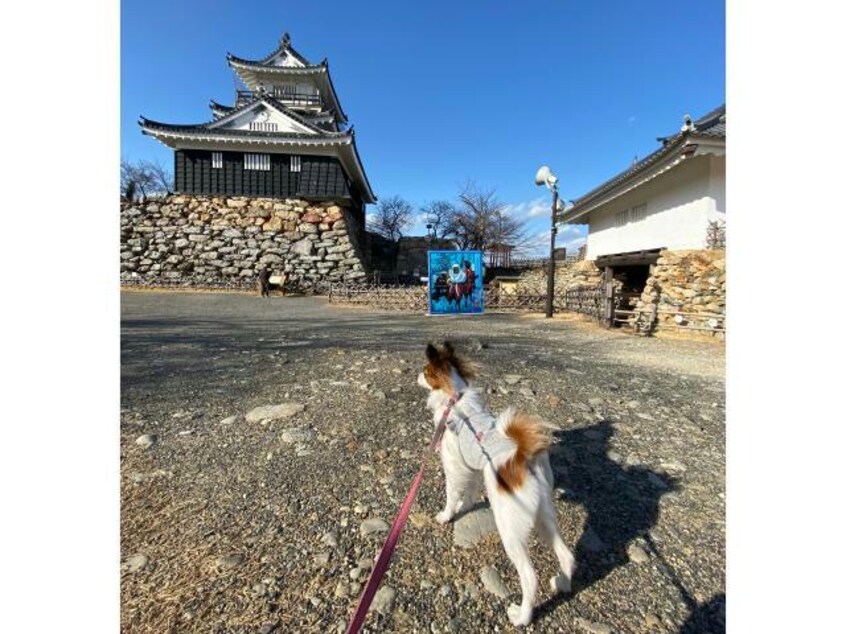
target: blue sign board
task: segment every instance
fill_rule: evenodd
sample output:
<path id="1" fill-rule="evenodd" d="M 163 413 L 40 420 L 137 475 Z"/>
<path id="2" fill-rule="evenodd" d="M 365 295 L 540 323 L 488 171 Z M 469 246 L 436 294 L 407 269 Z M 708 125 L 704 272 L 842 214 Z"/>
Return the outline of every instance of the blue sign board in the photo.
<path id="1" fill-rule="evenodd" d="M 479 314 L 483 312 L 483 272 L 481 251 L 456 251 L 428 251 L 428 270 L 429 310 L 431 314 Z"/>

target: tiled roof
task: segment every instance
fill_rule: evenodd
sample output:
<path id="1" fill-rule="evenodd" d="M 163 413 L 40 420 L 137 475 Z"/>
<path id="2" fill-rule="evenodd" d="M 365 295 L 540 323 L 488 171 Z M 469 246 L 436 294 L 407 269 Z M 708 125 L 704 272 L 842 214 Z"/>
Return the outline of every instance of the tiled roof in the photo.
<path id="1" fill-rule="evenodd" d="M 255 67 L 261 69 L 279 71 L 289 71 L 293 73 L 314 72 L 312 71 L 323 69 L 327 66 L 326 59 L 319 64 L 308 64 L 302 67 L 292 66 L 278 66 L 266 63 L 262 61 L 244 59 L 227 52 L 227 61 L 242 65 Z"/>
<path id="2" fill-rule="evenodd" d="M 574 206 L 564 215 L 569 215 L 571 211 L 577 211 L 580 206 L 589 200 L 609 191 L 638 173 L 645 170 L 672 152 L 687 141 L 692 141 L 698 138 L 707 137 L 721 139 L 726 139 L 726 108 L 724 104 L 693 122 L 694 130 L 679 133 L 658 139 L 664 145 L 633 165 L 588 192 L 573 202 Z"/>
<path id="3" fill-rule="evenodd" d="M 284 51 L 291 55 L 306 66 L 311 66 L 310 62 L 290 45 L 290 37 L 288 33 L 284 33 L 277 48 L 263 59 L 259 60 L 246 60 L 246 59 L 231 57 L 244 63 L 256 65 L 269 65 L 270 60 L 272 59 L 280 53 Z"/>
<path id="4" fill-rule="evenodd" d="M 254 136 L 271 138 L 275 137 L 286 138 L 312 138 L 316 135 L 301 133 L 260 132 L 249 130 L 235 130 L 211 126 L 217 126 L 225 119 L 231 119 L 250 108 L 258 101 L 277 110 L 311 130 L 321 137 L 333 137 L 340 138 L 349 136 L 348 132 L 333 132 L 320 127 L 295 112 L 271 96 L 259 94 L 249 101 L 235 108 L 221 107 L 228 110 L 227 114 L 220 118 L 208 122 L 197 124 L 171 124 L 154 121 L 142 116 L 139 124 L 146 128 L 182 132 L 211 132 L 237 136 Z M 216 102 L 211 102 L 217 106 Z"/>

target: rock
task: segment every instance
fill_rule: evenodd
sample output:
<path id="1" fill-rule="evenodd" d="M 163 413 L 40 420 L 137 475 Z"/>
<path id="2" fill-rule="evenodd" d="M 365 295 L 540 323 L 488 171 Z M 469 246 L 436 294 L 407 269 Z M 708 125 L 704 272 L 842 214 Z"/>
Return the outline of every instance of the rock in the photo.
<path id="1" fill-rule="evenodd" d="M 372 609 L 374 609 L 381 614 L 385 615 L 390 613 L 394 606 L 396 595 L 396 591 L 389 586 L 382 586 L 376 593 L 373 600 Z"/>
<path id="2" fill-rule="evenodd" d="M 141 553 L 136 553 L 127 558 L 123 565 L 123 569 L 131 573 L 137 572 L 145 568 L 149 562 L 149 558 L 145 555 Z"/>
<path id="3" fill-rule="evenodd" d="M 349 597 L 350 591 L 349 583 L 344 580 L 342 580 L 337 583 L 334 593 L 335 598 L 345 598 Z"/>
<path id="4" fill-rule="evenodd" d="M 648 562 L 650 558 L 647 552 L 641 547 L 635 544 L 630 544 L 627 550 L 628 555 L 629 559 L 635 563 L 643 563 Z"/>
<path id="5" fill-rule="evenodd" d="M 585 619 L 581 617 L 577 617 L 575 620 L 575 624 L 584 631 L 590 634 L 612 634 L 613 630 L 610 626 Z"/>
<path id="6" fill-rule="evenodd" d="M 603 403 L 603 399 L 601 398 L 596 397 L 588 399 L 588 403 L 593 407 L 595 407 L 602 404 Z"/>
<path id="7" fill-rule="evenodd" d="M 550 395 L 546 397 L 546 401 L 549 406 L 554 408 L 558 406 L 561 402 L 561 398 L 555 395 Z"/>
<path id="8" fill-rule="evenodd" d="M 484 587 L 487 591 L 501 598 L 507 598 L 508 592 L 498 572 L 495 568 L 488 566 L 481 571 L 481 580 Z"/>
<path id="9" fill-rule="evenodd" d="M 272 420 L 289 418 L 303 411 L 304 405 L 296 403 L 281 403 L 281 404 L 256 407 L 248 412 L 245 417 L 246 421 L 251 423 L 266 420 Z"/>
<path id="10" fill-rule="evenodd" d="M 154 434 L 145 434 L 138 437 L 135 442 L 137 445 L 145 449 L 148 449 L 158 443 L 158 436 Z"/>
<path id="11" fill-rule="evenodd" d="M 331 548 L 336 548 L 338 545 L 338 535 L 336 531 L 329 531 L 322 536 L 321 541 L 322 543 Z"/>
<path id="12" fill-rule="evenodd" d="M 314 557 L 314 561 L 319 565 L 324 566 L 329 563 L 330 557 L 330 552 L 325 552 L 319 553 Z"/>
<path id="13" fill-rule="evenodd" d="M 222 569 L 230 569 L 238 566 L 245 562 L 245 556 L 241 554 L 231 554 L 219 557 L 215 560 L 215 564 Z"/>
<path id="14" fill-rule="evenodd" d="M 647 628 L 656 628 L 661 626 L 661 621 L 657 615 L 651 613 L 647 613 L 644 617 L 645 624 Z"/>
<path id="15" fill-rule="evenodd" d="M 514 385 L 520 382 L 524 378 L 520 375 L 512 374 L 514 375 L 506 375 L 502 378 L 508 385 Z"/>
<path id="16" fill-rule="evenodd" d="M 384 520 L 377 518 L 372 518 L 362 522 L 360 526 L 360 532 L 362 536 L 366 536 L 377 533 L 386 532 L 388 531 L 390 527 Z"/>
<path id="17" fill-rule="evenodd" d="M 529 399 L 533 399 L 535 398 L 535 394 L 534 390 L 528 387 L 522 387 L 519 391 L 523 396 Z"/>
<path id="18" fill-rule="evenodd" d="M 270 623 L 266 623 L 261 626 L 258 631 L 258 634 L 270 634 L 275 631 L 276 631 L 280 624 L 280 621 Z"/>
<path id="19" fill-rule="evenodd" d="M 281 435 L 281 440 L 286 443 L 294 443 L 307 442 L 313 439 L 316 433 L 313 430 L 306 428 L 291 428 L 283 431 Z"/>
<path id="20" fill-rule="evenodd" d="M 480 539 L 486 535 L 497 532 L 492 510 L 487 507 L 473 509 L 472 511 L 463 514 L 454 522 L 453 539 L 455 545 L 464 548 L 474 546 Z"/>

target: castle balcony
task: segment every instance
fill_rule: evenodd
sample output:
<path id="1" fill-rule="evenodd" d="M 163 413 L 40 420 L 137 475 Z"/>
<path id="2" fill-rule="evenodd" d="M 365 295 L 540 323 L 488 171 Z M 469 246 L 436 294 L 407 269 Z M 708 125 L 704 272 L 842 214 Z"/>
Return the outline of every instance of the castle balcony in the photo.
<path id="1" fill-rule="evenodd" d="M 322 102 L 320 94 L 310 93 L 288 90 L 281 88 L 274 88 L 269 94 L 287 106 L 298 107 L 309 107 L 322 108 Z M 254 91 L 244 90 L 237 90 L 237 96 L 236 107 L 253 99 L 256 94 Z"/>

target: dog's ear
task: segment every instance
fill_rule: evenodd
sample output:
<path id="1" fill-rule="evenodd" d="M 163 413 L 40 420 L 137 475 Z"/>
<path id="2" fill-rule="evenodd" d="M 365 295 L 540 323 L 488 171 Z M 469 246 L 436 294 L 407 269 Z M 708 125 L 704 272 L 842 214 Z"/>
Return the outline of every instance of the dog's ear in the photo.
<path id="1" fill-rule="evenodd" d="M 443 348 L 445 352 L 447 357 L 452 358 L 455 356 L 455 351 L 453 345 L 448 341 L 443 341 Z"/>
<path id="2" fill-rule="evenodd" d="M 427 360 L 433 363 L 437 363 L 440 358 L 439 353 L 436 347 L 432 343 L 428 343 L 426 349 L 426 356 Z"/>

